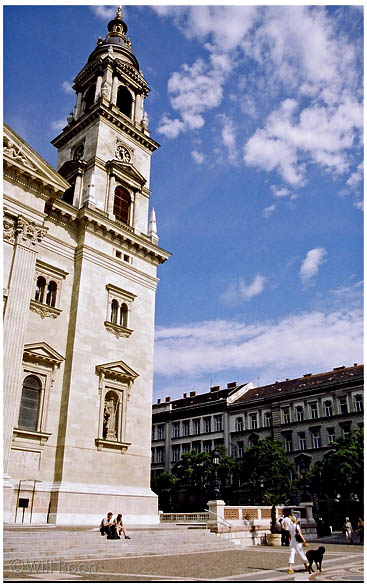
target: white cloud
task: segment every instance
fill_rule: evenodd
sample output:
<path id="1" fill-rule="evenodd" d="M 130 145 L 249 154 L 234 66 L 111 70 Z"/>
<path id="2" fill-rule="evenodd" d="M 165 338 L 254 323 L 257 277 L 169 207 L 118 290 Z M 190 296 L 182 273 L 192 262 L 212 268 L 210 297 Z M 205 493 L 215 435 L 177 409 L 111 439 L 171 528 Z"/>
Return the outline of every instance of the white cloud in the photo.
<path id="1" fill-rule="evenodd" d="M 278 198 L 282 198 L 290 195 L 290 191 L 289 190 L 285 188 L 281 188 L 274 185 L 272 185 L 271 188 L 272 193 Z"/>
<path id="2" fill-rule="evenodd" d="M 74 91 L 72 85 L 73 84 L 68 81 L 64 81 L 61 86 L 63 91 L 68 94 L 74 94 Z"/>
<path id="3" fill-rule="evenodd" d="M 192 153 L 191 153 L 194 160 L 197 164 L 201 164 L 204 162 L 205 156 L 203 153 L 196 151 L 198 150 L 193 150 Z"/>
<path id="4" fill-rule="evenodd" d="M 97 17 L 103 20 L 112 19 L 115 17 L 116 13 L 116 6 L 101 5 L 90 6 L 91 9 Z"/>
<path id="5" fill-rule="evenodd" d="M 326 248 L 319 247 L 308 251 L 306 257 L 301 266 L 300 271 L 300 276 L 302 281 L 307 281 L 318 273 L 321 264 L 325 262 L 325 258 L 327 254 Z"/>
<path id="6" fill-rule="evenodd" d="M 179 133 L 202 129 L 210 110 L 220 107 L 226 98 L 238 105 L 236 125 L 237 139 L 241 138 L 244 149 L 244 162 L 267 172 L 277 172 L 291 187 L 302 187 L 306 182 L 309 165 L 317 165 L 331 175 L 348 173 L 353 159 L 352 149 L 363 142 L 361 138 L 363 123 L 359 40 L 344 33 L 340 24 L 345 15 L 350 16 L 350 7 L 343 7 L 332 12 L 323 6 L 173 6 L 152 8 L 162 17 L 172 17 L 176 25 L 188 39 L 198 39 L 208 52 L 208 60 L 199 59 L 192 65 L 183 65 L 180 71 L 172 74 L 168 85 L 172 108 L 178 113 L 173 130 L 162 122 L 159 131 L 174 139 Z M 257 121 L 258 127 L 248 138 L 242 124 L 242 115 Z M 222 141 L 233 141 L 233 132 L 228 127 L 222 130 Z M 359 174 L 350 176 L 350 187 L 359 180 Z M 277 107 L 280 95 L 290 97 Z M 239 76 L 250 59 L 253 65 Z M 235 152 L 231 147 L 228 153 L 233 160 Z M 268 111 L 272 103 L 273 113 Z"/>
<path id="7" fill-rule="evenodd" d="M 205 121 L 202 115 L 207 110 L 218 106 L 222 99 L 223 91 L 222 86 L 227 74 L 222 68 L 222 62 L 218 62 L 211 67 L 213 68 L 209 68 L 202 58 L 196 60 L 191 67 L 186 64 L 183 65 L 180 72 L 174 72 L 170 78 L 168 84 L 168 91 L 170 95 L 170 101 L 173 109 L 179 112 L 181 119 L 177 119 L 170 121 L 166 116 L 162 118 L 157 131 L 169 138 L 175 138 L 181 132 L 190 130 L 199 129 L 204 125 Z M 174 121 L 174 132 L 172 132 L 171 125 Z"/>
<path id="8" fill-rule="evenodd" d="M 242 277 L 237 281 L 229 285 L 227 289 L 221 294 L 220 298 L 223 302 L 230 303 L 236 303 L 249 300 L 258 295 L 262 293 L 265 287 L 266 282 L 266 278 L 264 276 L 258 274 L 254 278 L 252 282 L 248 284 Z"/>
<path id="9" fill-rule="evenodd" d="M 218 117 L 222 124 L 221 136 L 223 144 L 227 150 L 229 159 L 230 161 L 235 162 L 237 161 L 236 133 L 235 127 L 231 119 L 227 115 L 223 114 Z"/>
<path id="10" fill-rule="evenodd" d="M 362 161 L 357 167 L 355 172 L 352 173 L 346 182 L 348 186 L 352 189 L 354 189 L 359 186 L 363 179 L 363 169 L 364 165 Z"/>
<path id="11" fill-rule="evenodd" d="M 357 210 L 361 210 L 363 213 L 364 207 L 364 202 L 362 199 L 361 201 L 358 201 L 354 202 L 354 206 Z"/>
<path id="12" fill-rule="evenodd" d="M 363 118 L 362 107 L 349 96 L 344 98 L 344 102 L 335 107 L 330 107 L 313 105 L 300 111 L 297 116 L 297 101 L 289 99 L 283 101 L 279 109 L 273 112 L 268 118 L 263 129 L 258 129 L 250 139 L 245 143 L 244 152 L 244 160 L 246 164 L 256 166 L 269 171 L 277 170 L 286 182 L 296 187 L 303 185 L 305 181 L 306 161 L 310 161 L 338 174 L 347 172 L 349 165 L 349 151 L 355 144 L 363 125 Z"/>
<path id="13" fill-rule="evenodd" d="M 60 132 L 66 125 L 66 120 L 65 118 L 63 119 L 59 119 L 52 121 L 51 122 L 50 126 L 53 131 Z"/>
<path id="14" fill-rule="evenodd" d="M 345 308 L 339 312 L 314 312 L 292 315 L 277 321 L 271 321 L 250 325 L 234 321 L 210 321 L 175 327 L 158 328 L 156 333 L 155 368 L 157 373 L 167 376 L 177 376 L 185 374 L 191 378 L 198 377 L 204 373 L 217 374 L 221 371 L 239 369 L 243 370 L 243 381 L 246 381 L 246 371 L 255 368 L 281 376 L 288 377 L 290 370 L 298 369 L 300 373 L 325 369 L 330 369 L 336 365 L 346 365 L 363 360 L 363 312 L 359 309 L 349 311 Z"/>
<path id="15" fill-rule="evenodd" d="M 263 215 L 265 218 L 269 218 L 273 213 L 276 209 L 276 205 L 274 203 L 273 205 L 269 205 L 269 206 L 263 209 Z"/>

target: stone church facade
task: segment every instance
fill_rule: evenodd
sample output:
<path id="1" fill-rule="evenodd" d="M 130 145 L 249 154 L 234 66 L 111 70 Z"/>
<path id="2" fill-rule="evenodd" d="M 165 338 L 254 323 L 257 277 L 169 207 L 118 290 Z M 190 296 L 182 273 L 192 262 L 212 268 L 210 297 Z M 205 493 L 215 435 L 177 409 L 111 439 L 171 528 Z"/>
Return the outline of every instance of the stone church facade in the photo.
<path id="1" fill-rule="evenodd" d="M 126 35 L 127 27 L 118 8 L 116 16 L 109 24 L 107 37 L 98 41 L 86 64 L 75 79 L 76 105 L 63 130 L 52 142 L 58 151 L 57 172 L 6 124 L 4 131 L 4 501 L 4 523 L 96 524 L 107 511 L 124 512 L 127 524 L 153 524 L 159 521 L 156 496 L 150 489 L 151 417 L 155 300 L 158 266 L 171 255 L 159 246 L 154 210 L 149 213 L 151 155 L 159 146 L 150 136 L 144 105 L 149 89 Z"/>

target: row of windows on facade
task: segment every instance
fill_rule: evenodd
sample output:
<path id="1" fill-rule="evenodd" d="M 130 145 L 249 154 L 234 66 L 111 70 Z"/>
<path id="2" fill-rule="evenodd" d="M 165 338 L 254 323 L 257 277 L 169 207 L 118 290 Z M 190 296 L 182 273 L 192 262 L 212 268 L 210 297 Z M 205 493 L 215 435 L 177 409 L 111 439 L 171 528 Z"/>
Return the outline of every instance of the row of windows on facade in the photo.
<path id="1" fill-rule="evenodd" d="M 55 308 L 57 293 L 57 283 L 51 280 L 47 283 L 46 277 L 38 276 L 36 284 L 36 289 L 34 298 L 36 302 L 42 303 Z M 128 314 L 129 310 L 126 303 L 120 303 L 115 299 L 113 299 L 110 306 L 110 316 L 108 317 L 111 323 L 122 326 L 126 328 L 128 327 Z"/>
<path id="2" fill-rule="evenodd" d="M 199 441 L 187 444 L 177 445 L 172 446 L 171 451 L 171 461 L 175 462 L 179 461 L 182 455 L 191 451 L 204 452 L 210 452 L 219 446 L 224 444 L 224 439 L 220 439 L 208 440 L 202 443 Z M 156 447 L 152 449 L 152 463 L 164 463 L 164 447 Z"/>
<path id="3" fill-rule="evenodd" d="M 191 421 L 176 422 L 172 423 L 172 438 L 176 438 L 182 436 L 188 436 L 191 434 L 197 434 L 211 432 L 211 417 L 203 417 L 203 430 L 201 426 L 201 419 L 194 419 Z M 286 407 L 282 409 L 282 423 L 301 422 L 307 418 L 312 419 L 318 419 L 320 415 L 317 402 L 308 404 L 308 415 L 305 411 L 304 407 L 300 405 L 294 407 L 294 417 L 292 420 L 290 407 Z M 255 429 L 263 427 L 267 428 L 272 426 L 272 414 L 270 411 L 263 414 L 263 424 L 259 423 L 260 418 L 258 413 L 251 413 L 245 417 L 237 417 L 235 420 L 235 430 L 240 431 L 245 430 L 245 423 L 247 417 L 247 429 Z M 158 425 L 152 428 L 152 438 L 159 440 L 165 438 L 165 425 Z M 334 415 L 334 407 L 331 400 L 325 400 L 322 408 L 323 416 L 329 417 Z M 339 398 L 338 414 L 344 415 L 349 413 L 347 397 Z M 361 394 L 358 394 L 353 397 L 354 409 L 357 413 L 363 411 L 363 399 Z M 222 415 L 214 415 L 214 431 L 222 430 Z"/>
<path id="4" fill-rule="evenodd" d="M 43 390 L 41 381 L 37 376 L 29 375 L 24 379 L 23 383 L 21 399 L 18 420 L 18 428 L 24 430 L 37 432 L 41 430 L 41 418 L 42 394 Z M 119 440 L 119 423 L 121 419 L 119 412 L 121 408 L 117 394 L 109 391 L 104 397 L 103 422 L 102 438 L 114 441 Z"/>
<path id="5" fill-rule="evenodd" d="M 218 432 L 223 430 L 223 415 L 214 415 L 213 417 L 209 416 L 203 418 L 203 424 L 201 424 L 201 418 L 195 419 L 191 421 L 175 422 L 171 424 L 172 428 L 172 438 L 176 438 L 192 434 L 196 435 L 202 433 Z M 165 425 L 161 424 L 153 425 L 152 430 L 152 440 L 156 439 L 160 440 L 165 438 Z M 212 427 L 212 417 L 213 419 L 213 430 Z"/>
<path id="6" fill-rule="evenodd" d="M 297 446 L 293 446 L 293 438 L 291 433 L 284 435 L 284 446 L 287 453 L 295 451 L 304 451 L 310 449 L 317 449 L 322 448 L 321 435 L 320 430 L 316 431 L 310 431 L 310 437 L 308 441 L 306 437 L 306 432 L 297 432 Z M 197 451 L 199 454 L 201 451 L 208 452 L 212 451 L 212 440 L 196 441 L 191 444 L 189 443 L 180 445 L 176 445 L 171 448 L 172 454 L 172 462 L 178 461 L 183 454 L 192 451 Z M 248 437 L 246 448 L 243 440 L 236 443 L 231 444 L 231 456 L 235 458 L 242 458 L 245 450 L 254 446 L 259 439 L 256 435 Z M 156 447 L 152 449 L 152 463 L 164 463 L 164 447 Z M 329 446 L 336 441 L 336 432 L 334 427 L 330 427 L 326 429 L 326 435 L 327 445 Z M 341 436 L 344 438 L 350 434 L 350 423 L 341 424 Z M 214 447 L 223 443 L 223 440 L 214 440 Z M 363 426 L 362 422 L 359 426 Z"/>

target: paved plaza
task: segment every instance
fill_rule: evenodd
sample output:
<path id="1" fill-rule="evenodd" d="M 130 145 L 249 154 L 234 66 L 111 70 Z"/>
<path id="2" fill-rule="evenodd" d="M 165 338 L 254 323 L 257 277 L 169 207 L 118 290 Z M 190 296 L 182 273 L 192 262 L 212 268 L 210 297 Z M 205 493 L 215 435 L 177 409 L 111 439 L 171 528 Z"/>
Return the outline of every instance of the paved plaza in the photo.
<path id="1" fill-rule="evenodd" d="M 324 557 L 323 572 L 306 573 L 300 559 L 296 560 L 294 575 L 287 574 L 288 548 L 284 547 L 254 546 L 222 551 L 183 553 L 160 555 L 130 556 L 95 559 L 66 561 L 59 559 L 35 562 L 16 560 L 4 564 L 4 581 L 16 581 L 55 582 L 59 581 L 74 582 L 194 582 L 300 582 L 363 582 L 363 547 L 358 545 L 330 544 L 325 540 L 326 552 Z M 310 542 L 309 549 L 318 547 Z"/>

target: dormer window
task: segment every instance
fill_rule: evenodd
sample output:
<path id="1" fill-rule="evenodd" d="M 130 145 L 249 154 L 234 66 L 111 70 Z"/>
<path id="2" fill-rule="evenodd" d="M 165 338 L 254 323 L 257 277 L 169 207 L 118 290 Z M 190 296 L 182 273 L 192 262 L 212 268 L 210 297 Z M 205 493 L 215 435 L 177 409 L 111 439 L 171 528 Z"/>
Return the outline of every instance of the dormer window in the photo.
<path id="1" fill-rule="evenodd" d="M 133 99 L 131 94 L 125 86 L 121 85 L 118 89 L 117 96 L 116 105 L 121 112 L 128 117 L 132 119 L 132 109 Z"/>
<path id="2" fill-rule="evenodd" d="M 129 224 L 130 209 L 131 203 L 131 199 L 130 195 L 127 190 L 119 186 L 115 190 L 113 212 L 115 219 L 122 222 L 125 224 Z"/>

